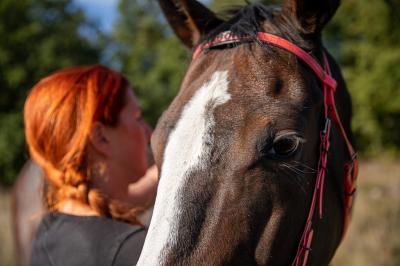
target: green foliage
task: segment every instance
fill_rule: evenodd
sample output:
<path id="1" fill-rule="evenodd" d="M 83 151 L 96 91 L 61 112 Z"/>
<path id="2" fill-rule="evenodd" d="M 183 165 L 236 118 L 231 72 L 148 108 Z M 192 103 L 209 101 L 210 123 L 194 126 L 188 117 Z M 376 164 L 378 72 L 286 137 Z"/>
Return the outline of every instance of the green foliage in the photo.
<path id="1" fill-rule="evenodd" d="M 214 0 L 211 5 L 212 9 L 218 13 L 221 12 L 223 13 L 225 10 L 229 10 L 236 7 L 241 7 L 247 4 L 248 2 L 253 3 L 261 3 L 267 5 L 277 5 L 281 4 L 282 0 L 255 0 L 251 1 L 245 0 Z"/>
<path id="2" fill-rule="evenodd" d="M 114 32 L 113 39 L 117 46 L 117 51 L 113 59 L 112 63 L 120 66 L 122 73 L 127 76 L 135 92 L 139 97 L 144 117 L 148 122 L 154 126 L 162 113 L 166 108 L 178 91 L 188 60 L 188 53 L 184 50 L 183 46 L 171 32 L 163 19 L 160 9 L 155 1 L 142 1 L 122 0 L 119 7 L 121 15 Z"/>
<path id="3" fill-rule="evenodd" d="M 139 97 L 145 120 L 154 126 L 160 116 L 175 96 L 179 88 L 186 69 L 190 61 L 189 54 L 177 38 L 172 33 L 165 21 L 156 1 L 125 0 L 121 0 L 119 5 L 120 17 L 111 38 L 114 48 L 114 55 L 109 63 L 122 72 L 129 80 L 135 92 Z M 245 0 L 234 0 L 226 1 L 222 0 L 212 1 L 213 10 L 222 11 L 234 7 L 245 5 Z M 276 0 L 266 1 L 276 3 Z"/>
<path id="4" fill-rule="evenodd" d="M 342 5 L 327 31 L 326 38 L 329 44 L 333 46 L 343 70 L 348 86 L 353 97 L 354 109 L 354 115 L 353 126 L 359 146 L 364 155 L 371 156 L 379 154 L 385 150 L 394 153 L 398 153 L 400 149 L 400 50 L 400 0 L 372 0 L 367 3 L 359 0 L 342 1 Z"/>
<path id="5" fill-rule="evenodd" d="M 21 159 L 25 158 L 24 153 L 24 147 L 23 125 L 22 116 L 21 112 L 12 113 L 4 114 L 0 115 L 0 123 L 1 127 L 0 134 L 0 157 L 1 171 L 2 177 L 0 180 L 1 183 L 6 184 L 11 184 L 15 178 L 17 172 L 21 167 Z"/>
<path id="6" fill-rule="evenodd" d="M 217 0 L 213 1 L 211 6 L 214 11 L 218 13 L 223 11 L 228 10 L 232 8 L 244 6 L 246 3 L 246 1 L 244 0 Z"/>
<path id="7" fill-rule="evenodd" d="M 0 5 L 0 110 L 0 184 L 11 184 L 27 157 L 25 150 L 23 132 L 22 113 L 23 103 L 30 88 L 41 78 L 58 69 L 75 65 L 97 63 L 100 55 L 101 34 L 87 20 L 82 11 L 72 6 L 70 0 L 1 0 Z M 84 30 L 91 33 L 91 40 L 78 33 Z"/>

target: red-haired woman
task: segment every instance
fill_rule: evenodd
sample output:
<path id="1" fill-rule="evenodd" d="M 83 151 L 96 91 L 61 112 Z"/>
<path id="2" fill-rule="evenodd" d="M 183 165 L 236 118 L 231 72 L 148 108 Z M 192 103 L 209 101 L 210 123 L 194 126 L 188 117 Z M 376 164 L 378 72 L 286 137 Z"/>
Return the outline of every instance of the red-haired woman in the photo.
<path id="1" fill-rule="evenodd" d="M 31 261 L 31 265 L 133 265 L 138 259 L 146 233 L 136 217 L 141 204 L 154 198 L 157 179 L 156 169 L 153 168 L 147 178 L 140 180 L 147 172 L 147 147 L 150 131 L 148 126 L 143 122 L 137 101 L 126 79 L 118 73 L 99 65 L 86 67 L 80 67 L 59 71 L 41 80 L 31 91 L 26 101 L 24 111 L 25 134 L 31 157 L 42 167 L 46 177 L 45 202 L 49 212 L 43 219 L 34 239 Z M 128 192 L 129 185 L 135 182 L 139 184 Z"/>

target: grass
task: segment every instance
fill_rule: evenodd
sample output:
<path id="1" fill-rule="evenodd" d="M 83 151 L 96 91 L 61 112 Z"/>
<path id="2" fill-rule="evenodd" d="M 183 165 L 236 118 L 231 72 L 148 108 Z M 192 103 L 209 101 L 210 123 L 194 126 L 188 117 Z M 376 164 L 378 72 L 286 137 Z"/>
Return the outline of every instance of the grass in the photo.
<path id="1" fill-rule="evenodd" d="M 331 264 L 333 266 L 375 266 L 400 265 L 400 162 L 384 162 L 375 160 L 368 162 L 361 162 L 357 196 L 352 221 L 346 237 Z M 10 266 L 14 265 L 13 251 L 10 222 L 10 192 L 0 189 L 0 266 Z"/>

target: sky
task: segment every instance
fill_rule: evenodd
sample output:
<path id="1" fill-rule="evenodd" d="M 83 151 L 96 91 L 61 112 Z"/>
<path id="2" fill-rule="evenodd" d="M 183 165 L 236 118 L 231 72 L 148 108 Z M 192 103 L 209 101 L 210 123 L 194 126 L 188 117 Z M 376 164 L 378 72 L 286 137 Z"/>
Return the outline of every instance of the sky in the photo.
<path id="1" fill-rule="evenodd" d="M 99 22 L 101 29 L 106 32 L 111 32 L 113 24 L 118 17 L 118 4 L 119 0 L 73 0 L 77 5 L 83 8 L 88 16 L 92 19 Z M 209 4 L 212 0 L 201 0 L 199 1 L 205 4 Z"/>
<path id="2" fill-rule="evenodd" d="M 118 4 L 119 0 L 74 0 L 77 5 L 83 8 L 88 16 L 92 19 L 99 22 L 101 29 L 107 32 L 110 32 L 114 23 L 118 16 Z"/>

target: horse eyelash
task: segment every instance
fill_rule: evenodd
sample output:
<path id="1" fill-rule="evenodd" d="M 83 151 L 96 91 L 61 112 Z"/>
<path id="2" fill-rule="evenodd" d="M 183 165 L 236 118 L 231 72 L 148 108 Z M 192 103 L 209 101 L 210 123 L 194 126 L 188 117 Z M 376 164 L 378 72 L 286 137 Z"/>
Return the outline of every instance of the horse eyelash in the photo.
<path id="1" fill-rule="evenodd" d="M 286 137 L 293 137 L 295 138 L 300 142 L 298 143 L 302 144 L 306 143 L 306 139 L 300 135 L 295 131 L 282 131 L 275 135 L 274 141 L 276 141 Z"/>

